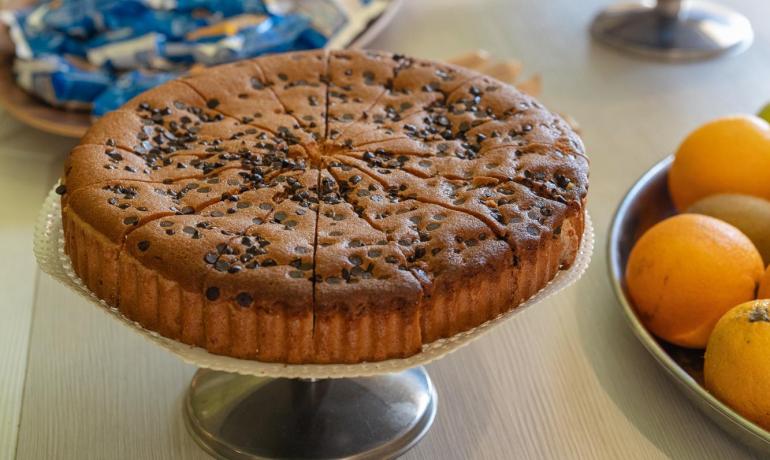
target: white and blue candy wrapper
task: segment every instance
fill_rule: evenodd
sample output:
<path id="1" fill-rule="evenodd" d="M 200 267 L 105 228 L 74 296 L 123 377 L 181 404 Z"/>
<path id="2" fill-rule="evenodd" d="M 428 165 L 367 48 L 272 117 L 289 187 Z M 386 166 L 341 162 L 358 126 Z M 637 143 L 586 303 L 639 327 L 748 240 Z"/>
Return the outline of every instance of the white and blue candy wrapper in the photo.
<path id="1" fill-rule="evenodd" d="M 388 0 L 265 0 L 268 11 L 274 15 L 297 14 L 307 17 L 310 21 L 310 27 L 301 35 L 302 45 L 311 48 L 342 48 L 349 43 L 365 29 L 371 20 L 383 12 L 389 2 Z"/>
<path id="2" fill-rule="evenodd" d="M 112 84 L 112 80 L 110 76 L 104 72 L 76 70 L 71 70 L 64 72 L 61 71 L 51 74 L 51 84 L 53 88 L 54 94 L 59 104 L 81 103 L 85 106 L 89 106 L 99 95 L 104 93 Z"/>
<path id="3" fill-rule="evenodd" d="M 220 12 L 226 17 L 247 13 L 260 14 L 268 14 L 267 8 L 262 0 L 140 0 L 144 5 L 150 9 L 163 10 L 171 10 L 187 12 L 195 10 L 204 10 Z"/>
<path id="4" fill-rule="evenodd" d="M 16 59 L 14 62 L 14 73 L 16 77 L 17 84 L 24 89 L 30 92 L 35 92 L 35 79 L 40 75 L 45 75 L 49 76 L 53 73 L 67 67 L 67 63 L 63 57 L 52 55 L 37 59 Z"/>
<path id="5" fill-rule="evenodd" d="M 117 15 L 106 18 L 106 25 L 109 30 L 129 30 L 136 35 L 141 35 L 152 32 L 160 33 L 168 40 L 183 40 L 186 34 L 197 29 L 222 21 L 225 17 L 219 12 L 212 13 L 208 12 L 198 12 L 194 15 L 189 12 L 146 9 L 134 16 Z"/>
<path id="6" fill-rule="evenodd" d="M 268 53 L 284 52 L 299 49 L 307 49 L 298 47 L 296 42 L 304 31 L 309 28 L 309 20 L 303 15 L 291 15 L 270 17 L 258 25 L 241 30 L 235 35 L 223 38 L 215 42 L 200 43 L 193 48 L 194 57 L 195 61 L 207 65 L 214 65 Z"/>
<path id="7" fill-rule="evenodd" d="M 89 62 L 97 66 L 125 70 L 143 67 L 151 67 L 151 63 L 163 54 L 166 38 L 160 34 L 153 32 L 138 36 L 134 36 L 121 40 L 117 40 L 87 49 L 87 57 Z"/>
<path id="8" fill-rule="evenodd" d="M 106 22 L 111 17 L 135 17 L 143 12 L 146 8 L 139 2 L 132 0 L 58 0 L 54 3 L 43 3 L 32 11 L 28 19 L 30 28 L 34 31 L 41 30 L 55 30 L 77 38 L 86 39 L 95 33 L 108 30 Z"/>
<path id="9" fill-rule="evenodd" d="M 328 39 L 325 47 L 333 49 L 344 48 L 366 29 L 369 24 L 373 19 L 382 14 L 390 2 L 389 0 L 337 0 L 333 2 L 342 9 L 347 17 L 347 21 L 343 27 L 335 29 L 331 36 L 327 34 L 330 32 L 323 24 L 318 24 L 318 20 L 314 21 L 313 29 Z M 303 3 L 313 4 L 313 0 L 304 0 Z"/>
<path id="10" fill-rule="evenodd" d="M 347 10 L 341 2 L 330 0 L 316 0 L 314 1 L 298 1 L 294 2 L 276 1 L 268 1 L 268 7 L 275 11 L 281 11 L 285 14 L 289 13 L 298 14 L 310 20 L 310 27 L 304 31 L 304 38 L 310 47 L 323 48 L 334 34 L 341 29 L 348 23 L 349 19 L 356 12 Z"/>
<path id="11" fill-rule="evenodd" d="M 14 64 L 14 71 L 17 77 L 17 82 L 26 90 L 37 95 L 53 106 L 75 109 L 89 109 L 94 99 L 108 89 L 112 83 L 112 79 L 109 74 L 101 70 L 83 70 L 62 57 L 50 55 L 39 59 L 27 60 L 17 59 Z"/>
<path id="12" fill-rule="evenodd" d="M 0 11 L 0 20 L 8 26 L 11 37 L 14 43 L 16 57 L 24 59 L 31 59 L 49 54 L 62 55 L 66 54 L 79 55 L 85 55 L 82 43 L 76 39 L 52 29 L 47 29 L 36 31 L 30 27 L 28 19 L 33 10 L 26 10 L 17 12 L 5 11 Z"/>
<path id="13" fill-rule="evenodd" d="M 155 73 L 149 74 L 138 71 L 133 71 L 123 75 L 111 86 L 93 101 L 92 111 L 92 115 L 96 116 L 100 116 L 119 107 L 135 96 L 143 92 L 172 79 L 177 78 L 180 74 L 172 73 Z"/>

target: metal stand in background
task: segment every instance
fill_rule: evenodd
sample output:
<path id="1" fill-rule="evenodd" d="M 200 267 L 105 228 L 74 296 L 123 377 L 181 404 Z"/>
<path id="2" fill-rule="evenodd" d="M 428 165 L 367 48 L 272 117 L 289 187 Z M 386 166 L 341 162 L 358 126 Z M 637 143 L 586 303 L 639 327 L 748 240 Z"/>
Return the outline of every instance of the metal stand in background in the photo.
<path id="1" fill-rule="evenodd" d="M 647 2 L 616 5 L 608 8 L 595 18 L 591 27 L 591 34 L 598 40 L 620 50 L 671 61 L 680 61 L 706 59 L 729 53 L 738 53 L 748 48 L 753 40 L 753 32 L 749 21 L 742 15 L 732 10 L 710 2 L 695 0 L 658 0 L 654 5 Z"/>
<path id="2" fill-rule="evenodd" d="M 397 457 L 415 445 L 428 431 L 435 417 L 437 401 L 435 390 L 425 368 L 417 367 L 398 373 L 360 378 L 312 380 L 257 377 L 200 369 L 193 378 L 186 396 L 184 416 L 189 432 L 201 447 L 215 457 L 227 459 L 265 459 L 288 458 L 323 459 L 388 459 Z"/>

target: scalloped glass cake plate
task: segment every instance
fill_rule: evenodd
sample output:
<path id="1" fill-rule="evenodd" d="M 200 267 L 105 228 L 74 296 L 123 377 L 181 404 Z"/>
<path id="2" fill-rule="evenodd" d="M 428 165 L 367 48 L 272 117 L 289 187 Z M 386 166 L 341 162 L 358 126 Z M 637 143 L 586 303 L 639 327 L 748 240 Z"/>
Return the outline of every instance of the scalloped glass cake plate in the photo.
<path id="1" fill-rule="evenodd" d="M 147 330 L 125 317 L 115 308 L 111 307 L 88 290 L 72 270 L 68 256 L 64 253 L 59 196 L 52 190 L 45 202 L 40 214 L 35 236 L 34 251 L 41 269 L 52 276 L 125 325 L 154 343 L 173 353 L 185 362 L 204 368 L 247 375 L 294 378 L 342 378 L 370 376 L 397 372 L 426 364 L 462 347 L 524 310 L 569 286 L 580 278 L 589 265 L 594 245 L 594 235 L 590 216 L 586 213 L 585 228 L 577 258 L 572 267 L 558 273 L 556 277 L 538 293 L 518 307 L 482 324 L 475 328 L 444 339 L 438 340 L 424 346 L 422 352 L 407 358 L 356 364 L 333 364 L 329 365 L 268 363 L 211 354 L 204 349 L 184 344 L 164 337 L 155 332 Z"/>

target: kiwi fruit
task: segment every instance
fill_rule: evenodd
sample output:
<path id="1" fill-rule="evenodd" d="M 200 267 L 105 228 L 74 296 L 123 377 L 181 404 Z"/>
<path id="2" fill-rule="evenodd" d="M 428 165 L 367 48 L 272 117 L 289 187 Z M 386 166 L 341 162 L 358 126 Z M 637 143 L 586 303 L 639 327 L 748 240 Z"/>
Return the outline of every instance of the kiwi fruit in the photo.
<path id="1" fill-rule="evenodd" d="M 701 199 L 690 206 L 686 212 L 705 215 L 720 219 L 736 227 L 749 237 L 756 247 L 761 255 L 766 266 L 770 261 L 770 201 L 754 196 L 739 194 L 714 194 Z"/>

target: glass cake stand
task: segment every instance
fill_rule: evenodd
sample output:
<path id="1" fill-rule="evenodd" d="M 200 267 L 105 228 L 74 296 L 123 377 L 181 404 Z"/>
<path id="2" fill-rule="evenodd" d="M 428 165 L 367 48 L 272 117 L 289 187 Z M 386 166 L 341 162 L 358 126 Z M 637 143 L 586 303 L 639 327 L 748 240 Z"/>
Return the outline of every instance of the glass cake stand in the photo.
<path id="1" fill-rule="evenodd" d="M 567 287 L 579 279 L 589 264 L 594 244 L 594 236 L 590 216 L 586 213 L 584 234 L 576 261 L 570 269 L 562 271 L 543 289 L 516 309 L 507 312 L 471 330 L 425 345 L 420 353 L 411 357 L 372 363 L 329 365 L 291 365 L 244 360 L 210 354 L 205 350 L 168 339 L 131 321 L 91 293 L 73 271 L 64 250 L 59 198 L 52 189 L 43 206 L 35 232 L 34 251 L 41 269 L 135 332 L 198 368 L 185 395 L 183 417 L 192 438 L 209 454 L 221 459 L 264 459 L 287 458 L 322 459 L 385 459 L 397 457 L 418 443 L 430 428 L 437 410 L 437 394 L 424 365 L 469 343 L 526 308 Z"/>

